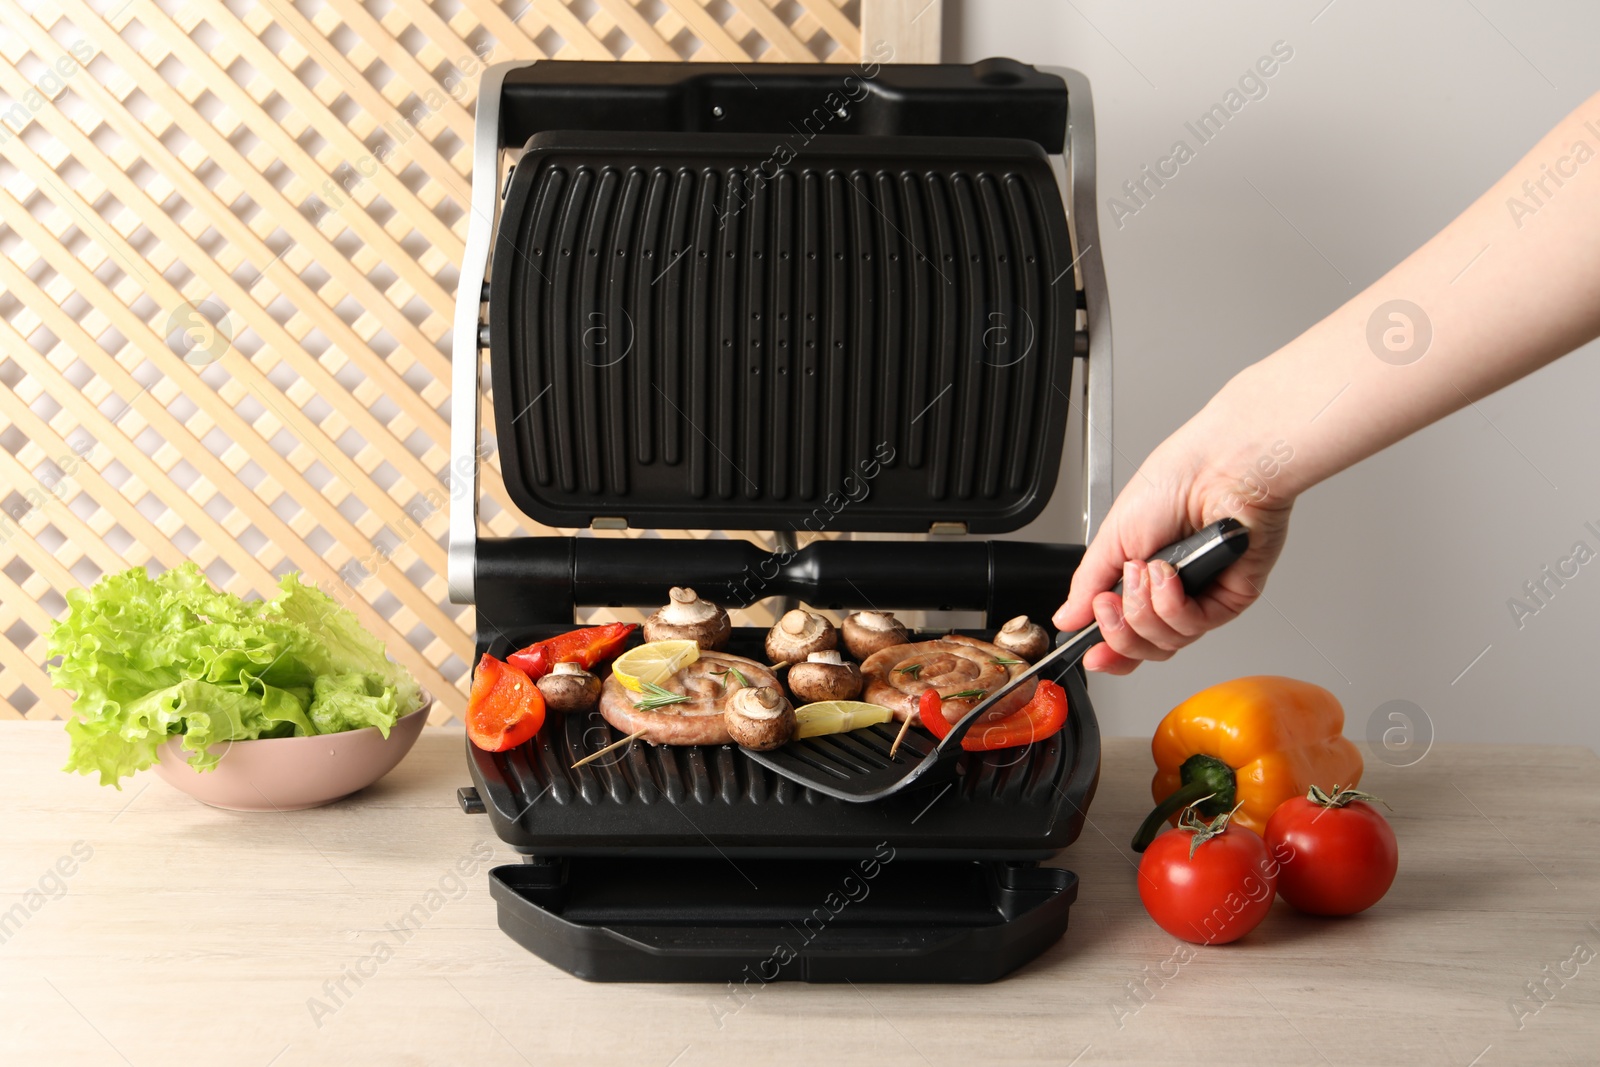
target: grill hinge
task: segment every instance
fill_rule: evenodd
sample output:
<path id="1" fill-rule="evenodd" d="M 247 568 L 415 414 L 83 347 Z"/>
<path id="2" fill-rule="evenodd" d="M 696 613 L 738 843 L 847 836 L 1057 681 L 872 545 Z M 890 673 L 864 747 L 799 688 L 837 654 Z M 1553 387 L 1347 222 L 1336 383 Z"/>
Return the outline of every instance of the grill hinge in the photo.
<path id="1" fill-rule="evenodd" d="M 932 536 L 965 536 L 968 532 L 968 526 L 966 522 L 956 521 L 936 521 L 930 525 L 928 533 Z"/>
<path id="2" fill-rule="evenodd" d="M 628 530 L 628 521 L 622 517 L 596 517 L 591 520 L 590 528 L 596 530 Z"/>

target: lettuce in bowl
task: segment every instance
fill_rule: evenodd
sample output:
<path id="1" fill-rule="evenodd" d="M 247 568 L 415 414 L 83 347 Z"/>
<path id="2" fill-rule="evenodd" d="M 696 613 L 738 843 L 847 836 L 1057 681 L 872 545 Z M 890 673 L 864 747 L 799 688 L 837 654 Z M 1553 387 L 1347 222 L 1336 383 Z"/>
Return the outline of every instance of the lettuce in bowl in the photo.
<path id="1" fill-rule="evenodd" d="M 61 660 L 50 668 L 53 686 L 74 692 L 73 717 L 65 724 L 72 744 L 66 771 L 99 773 L 101 784 L 119 785 L 119 780 L 156 763 L 158 745 L 179 734 L 191 766 L 204 771 L 219 761 L 207 748 L 219 742 L 323 734 L 374 726 L 386 737 L 397 719 L 423 706 L 421 690 L 406 668 L 388 659 L 381 643 L 362 627 L 354 614 L 294 574 L 285 575 L 273 600 L 248 601 L 216 589 L 192 562 L 152 577 L 142 566 L 101 579 L 93 588 L 68 593 L 69 612 L 49 633 L 49 655 Z"/>

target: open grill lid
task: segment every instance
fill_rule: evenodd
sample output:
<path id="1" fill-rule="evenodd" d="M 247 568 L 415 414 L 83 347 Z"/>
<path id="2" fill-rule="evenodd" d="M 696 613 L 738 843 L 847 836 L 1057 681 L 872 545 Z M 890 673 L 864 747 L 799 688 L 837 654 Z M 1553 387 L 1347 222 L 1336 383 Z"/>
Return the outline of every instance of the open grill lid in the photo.
<path id="1" fill-rule="evenodd" d="M 556 527 L 702 528 L 924 531 L 952 521 L 975 533 L 1016 530 L 1038 514 L 1055 488 L 1069 404 L 1077 302 L 1063 198 L 1042 143 L 1023 137 L 841 135 L 849 121 L 818 135 L 707 132 L 541 131 L 529 137 L 503 197 L 489 296 L 489 342 L 502 469 L 509 496 L 532 519 Z M 1053 79 L 1064 111 L 1061 81 L 1029 70 L 1031 94 Z M 900 104 L 914 115 L 936 99 Z"/>

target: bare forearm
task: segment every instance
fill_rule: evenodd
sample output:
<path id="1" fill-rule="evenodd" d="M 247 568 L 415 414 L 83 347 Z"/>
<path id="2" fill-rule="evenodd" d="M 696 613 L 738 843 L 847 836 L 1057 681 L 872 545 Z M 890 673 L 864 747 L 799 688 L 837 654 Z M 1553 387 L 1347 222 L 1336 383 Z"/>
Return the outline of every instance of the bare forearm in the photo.
<path id="1" fill-rule="evenodd" d="M 1057 627 L 1071 631 L 1095 620 L 1105 641 L 1083 657 L 1087 669 L 1126 673 L 1143 660 L 1162 659 L 1238 614 L 1257 598 L 1285 542 L 1293 500 L 1300 492 L 1454 410 L 1511 382 L 1600 334 L 1600 101 L 1598 94 L 1556 127 L 1516 167 L 1436 237 L 1358 296 L 1273 355 L 1241 372 L 1188 423 L 1155 449 L 1121 493 L 1080 562 L 1066 603 L 1053 616 Z M 1168 565 L 1144 563 L 1164 544 L 1226 514 L 1238 517 L 1251 531 L 1249 550 L 1197 596 L 1187 596 Z"/>
<path id="2" fill-rule="evenodd" d="M 1195 432 L 1225 434 L 1236 442 L 1241 473 L 1281 441 L 1294 452 L 1266 489 L 1284 500 L 1600 335 L 1600 94 L 1567 117 L 1500 181 L 1428 243 L 1351 301 L 1273 355 L 1240 373 L 1189 426 Z"/>

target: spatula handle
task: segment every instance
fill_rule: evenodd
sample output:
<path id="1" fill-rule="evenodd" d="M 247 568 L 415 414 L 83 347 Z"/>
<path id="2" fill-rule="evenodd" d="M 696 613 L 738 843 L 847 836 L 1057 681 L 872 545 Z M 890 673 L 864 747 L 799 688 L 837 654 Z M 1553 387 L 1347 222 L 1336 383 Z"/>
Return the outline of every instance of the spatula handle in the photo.
<path id="1" fill-rule="evenodd" d="M 1209 525 L 1189 537 L 1163 548 L 1150 558 L 1167 562 L 1173 566 L 1188 594 L 1193 595 L 1201 591 L 1227 567 L 1243 555 L 1248 546 L 1248 529 L 1235 519 L 1225 518 Z M 1103 640 L 1098 622 L 1092 622 L 976 705 L 952 727 L 937 747 L 941 749 L 960 746 L 962 739 L 984 712 L 1019 686 L 1046 670 L 1056 673 L 1076 663 L 1088 649 Z M 1111 591 L 1122 593 L 1122 585 L 1119 581 Z"/>
<path id="2" fill-rule="evenodd" d="M 1192 596 L 1205 588 L 1213 579 L 1242 555 L 1248 547 L 1248 530 L 1235 519 L 1225 518 L 1206 527 L 1191 536 L 1164 548 L 1152 556 L 1151 560 L 1162 560 L 1172 565 L 1180 577 L 1186 593 Z M 1123 586 L 1120 582 L 1113 589 L 1120 594 Z"/>

